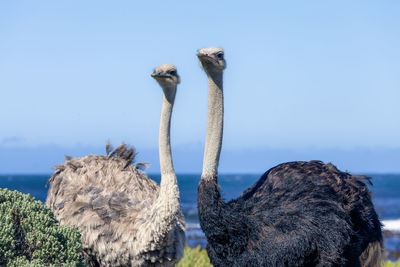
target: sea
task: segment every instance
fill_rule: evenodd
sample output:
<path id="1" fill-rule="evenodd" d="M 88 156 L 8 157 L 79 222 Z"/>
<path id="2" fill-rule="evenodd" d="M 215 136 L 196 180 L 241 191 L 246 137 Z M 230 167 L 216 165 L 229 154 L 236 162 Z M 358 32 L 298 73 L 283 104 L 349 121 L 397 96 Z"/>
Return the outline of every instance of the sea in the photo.
<path id="1" fill-rule="evenodd" d="M 365 174 L 372 178 L 373 185 L 370 188 L 373 200 L 376 210 L 384 224 L 384 229 L 391 234 L 385 234 L 385 250 L 393 252 L 400 252 L 400 174 Z M 186 232 L 188 245 L 191 247 L 201 246 L 203 249 L 206 245 L 206 239 L 199 225 L 197 209 L 197 185 L 200 178 L 200 174 L 177 174 L 181 198 L 181 202 L 182 208 L 186 222 Z M 18 175 L 0 175 L 0 188 L 7 188 L 11 190 L 17 190 L 21 192 L 29 194 L 38 200 L 45 202 L 48 188 L 46 184 L 50 176 L 49 174 L 38 175 L 20 174 Z M 261 175 L 247 174 L 220 174 L 218 179 L 220 184 L 223 198 L 227 201 L 239 196 L 243 190 L 255 183 Z M 160 180 L 160 174 L 147 174 L 159 184 Z M 398 255 L 392 253 L 389 255 Z"/>

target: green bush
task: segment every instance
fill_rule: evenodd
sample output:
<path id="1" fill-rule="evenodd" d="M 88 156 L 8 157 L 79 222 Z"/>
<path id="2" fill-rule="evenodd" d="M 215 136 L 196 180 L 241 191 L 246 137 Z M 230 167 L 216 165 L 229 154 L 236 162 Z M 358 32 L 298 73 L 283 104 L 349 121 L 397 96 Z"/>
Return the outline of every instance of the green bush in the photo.
<path id="1" fill-rule="evenodd" d="M 193 249 L 186 246 L 183 257 L 176 266 L 179 267 L 212 267 L 212 265 L 210 262 L 209 258 L 208 258 L 206 250 L 202 249 L 200 249 L 200 247 L 193 248 Z M 383 263 L 383 267 L 400 267 L 400 261 L 395 262 L 387 261 Z"/>
<path id="2" fill-rule="evenodd" d="M 179 267 L 212 267 L 212 264 L 211 264 L 207 254 L 206 250 L 202 249 L 199 248 L 201 247 L 192 248 L 188 248 L 190 247 L 186 246 L 184 251 L 184 255 L 183 257 L 176 266 Z"/>
<path id="3" fill-rule="evenodd" d="M 386 262 L 385 262 L 383 266 L 386 267 L 400 267 L 400 261 L 394 262 L 388 261 Z"/>
<path id="4" fill-rule="evenodd" d="M 83 266 L 81 257 L 82 245 L 80 241 L 80 235 L 78 231 L 72 228 L 64 226 L 58 226 L 57 221 L 49 208 L 44 206 L 40 201 L 36 201 L 33 197 L 18 192 L 0 188 L 0 266 L 28 266 L 32 267 L 47 266 Z"/>

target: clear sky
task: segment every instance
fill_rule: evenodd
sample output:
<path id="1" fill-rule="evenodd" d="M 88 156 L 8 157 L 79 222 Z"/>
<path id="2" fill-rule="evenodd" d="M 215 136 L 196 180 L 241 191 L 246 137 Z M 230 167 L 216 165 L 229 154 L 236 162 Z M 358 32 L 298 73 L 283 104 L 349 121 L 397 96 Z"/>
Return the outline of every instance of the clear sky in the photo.
<path id="1" fill-rule="evenodd" d="M 108 138 L 114 143 L 122 141 L 135 145 L 140 150 L 154 150 L 157 146 L 159 115 L 161 104 L 162 91 L 150 75 L 155 66 L 170 62 L 177 66 L 181 79 L 173 116 L 172 141 L 174 147 L 203 147 L 205 133 L 207 96 L 207 81 L 195 55 L 198 48 L 209 46 L 224 47 L 227 66 L 224 78 L 225 108 L 224 149 L 234 151 L 273 149 L 288 150 L 343 150 L 366 149 L 370 151 L 400 149 L 400 1 L 389 1 L 155 1 L 10 1 L 0 1 L 0 147 L 37 147 L 51 145 L 70 148 L 80 146 L 101 147 Z"/>

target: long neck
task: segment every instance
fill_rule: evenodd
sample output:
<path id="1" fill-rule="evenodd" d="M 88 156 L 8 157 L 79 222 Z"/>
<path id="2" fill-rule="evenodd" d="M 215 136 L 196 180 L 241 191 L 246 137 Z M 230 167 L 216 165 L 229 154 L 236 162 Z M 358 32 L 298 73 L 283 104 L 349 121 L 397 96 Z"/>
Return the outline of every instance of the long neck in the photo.
<path id="1" fill-rule="evenodd" d="M 174 170 L 171 152 L 170 135 L 171 118 L 174 101 L 175 100 L 176 88 L 172 90 L 168 90 L 164 89 L 163 101 L 162 106 L 160 121 L 159 136 L 159 153 L 161 173 L 160 193 L 158 199 L 163 207 L 164 207 L 166 212 L 171 213 L 175 213 L 179 210 L 180 206 L 179 197 L 179 192 L 176 175 Z"/>
<path id="2" fill-rule="evenodd" d="M 218 172 L 218 167 L 223 135 L 223 115 L 224 111 L 223 96 L 223 77 L 222 72 L 217 74 L 211 75 L 208 76 L 208 110 L 207 125 L 205 149 L 204 154 L 202 175 L 202 179 L 208 180 L 212 179 L 217 180 Z"/>
<path id="3" fill-rule="evenodd" d="M 180 202 L 178 185 L 172 161 L 170 139 L 170 132 L 171 118 L 175 94 L 175 90 L 173 90 L 173 94 L 164 94 L 160 120 L 159 137 L 159 152 L 161 172 L 161 179 L 159 195 L 150 208 L 145 211 L 142 215 L 145 223 L 137 232 L 137 239 L 138 251 L 145 251 L 157 248 L 165 243 L 159 241 L 161 240 L 166 240 L 171 232 L 177 224 L 180 213 Z"/>
<path id="4" fill-rule="evenodd" d="M 170 133 L 171 119 L 174 101 L 175 93 L 172 95 L 168 95 L 164 94 L 160 119 L 159 136 L 159 154 L 161 173 L 161 187 L 165 187 L 166 183 L 171 183 L 176 184 L 176 178 L 172 160 L 170 138 Z"/>
<path id="5" fill-rule="evenodd" d="M 218 166 L 222 142 L 223 126 L 223 94 L 222 73 L 219 75 L 209 75 L 208 84 L 209 89 L 208 104 L 208 109 L 207 128 L 205 149 L 204 154 L 203 169 L 200 182 L 198 188 L 198 208 L 200 225 L 205 233 L 208 240 L 218 240 L 220 234 L 226 233 L 226 223 L 228 218 L 224 215 L 228 208 L 221 197 L 217 179 L 218 173 Z M 221 216 L 224 218 L 222 221 Z"/>

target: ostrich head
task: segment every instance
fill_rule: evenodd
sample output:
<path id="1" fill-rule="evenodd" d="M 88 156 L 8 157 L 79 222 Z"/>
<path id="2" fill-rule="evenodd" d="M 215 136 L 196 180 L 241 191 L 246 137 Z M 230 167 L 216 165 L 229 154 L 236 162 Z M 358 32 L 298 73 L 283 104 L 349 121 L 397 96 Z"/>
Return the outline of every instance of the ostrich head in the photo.
<path id="1" fill-rule="evenodd" d="M 200 63 L 202 67 L 206 72 L 206 73 L 210 75 L 220 73 L 225 69 L 226 65 L 226 63 L 224 57 L 224 50 L 221 48 L 215 47 L 211 47 L 209 48 L 203 48 L 198 50 L 198 54 L 197 55 L 200 61 Z"/>
<path id="2" fill-rule="evenodd" d="M 165 94 L 168 95 L 168 91 L 172 91 L 176 89 L 177 84 L 181 83 L 180 82 L 180 78 L 177 72 L 177 70 L 175 66 L 171 64 L 167 64 L 156 67 L 151 75 L 159 84 L 163 89 Z"/>

